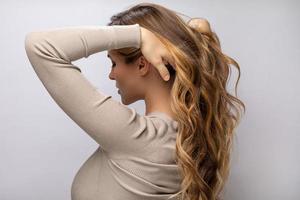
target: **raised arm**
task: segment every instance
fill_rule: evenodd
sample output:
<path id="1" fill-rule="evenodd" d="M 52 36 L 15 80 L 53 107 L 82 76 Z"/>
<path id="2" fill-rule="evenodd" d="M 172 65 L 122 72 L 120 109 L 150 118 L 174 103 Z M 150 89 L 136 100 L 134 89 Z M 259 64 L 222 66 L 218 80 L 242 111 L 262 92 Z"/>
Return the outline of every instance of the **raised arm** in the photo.
<path id="1" fill-rule="evenodd" d="M 112 99 L 111 96 L 103 94 L 94 87 L 82 74 L 80 69 L 72 64 L 71 62 L 76 60 L 104 50 L 114 49 L 126 47 L 140 47 L 141 39 L 140 27 L 138 23 L 133 25 L 95 26 L 81 26 L 57 28 L 48 30 L 31 32 L 26 35 L 25 42 L 25 47 L 28 58 L 37 75 L 49 93 L 55 101 L 70 118 L 75 122 L 87 133 L 105 150 L 113 152 L 119 152 L 130 153 L 139 149 L 145 148 L 146 144 L 149 145 L 152 136 L 147 135 L 147 118 L 139 115 L 136 111 Z"/>
<path id="2" fill-rule="evenodd" d="M 54 56 L 67 62 L 75 61 L 83 57 L 87 57 L 92 54 L 106 50 L 127 47 L 134 47 L 139 48 L 141 44 L 141 38 L 140 27 L 138 23 L 133 25 L 125 25 L 103 26 L 71 26 L 67 27 L 55 28 L 50 29 L 41 31 L 36 31 L 28 33 L 25 38 L 25 47 L 27 52 L 35 48 L 50 48 L 46 45 L 52 45 L 50 50 L 56 51 L 52 53 L 58 53 L 54 55 Z M 43 49 L 39 49 L 39 51 L 43 52 Z M 37 68 L 33 66 L 35 69 Z"/>

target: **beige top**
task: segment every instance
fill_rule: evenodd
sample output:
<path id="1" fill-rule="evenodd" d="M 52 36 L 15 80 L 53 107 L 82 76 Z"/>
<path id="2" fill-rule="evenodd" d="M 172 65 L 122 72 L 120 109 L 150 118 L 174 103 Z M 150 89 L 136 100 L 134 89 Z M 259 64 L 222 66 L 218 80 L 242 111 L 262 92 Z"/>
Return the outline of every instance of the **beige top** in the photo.
<path id="1" fill-rule="evenodd" d="M 126 47 L 140 47 L 141 39 L 139 23 L 132 25 L 96 26 L 74 26 L 58 28 L 48 30 L 31 32 L 26 35 L 25 42 L 26 53 L 34 70 L 44 86 L 59 107 L 93 139 L 100 145 L 81 167 L 74 178 L 71 188 L 71 200 L 164 200 L 179 191 L 181 179 L 175 160 L 175 143 L 178 123 L 165 113 L 159 112 L 152 112 L 145 116 L 141 115 L 134 110 L 100 91 L 85 78 L 80 69 L 71 62 L 101 51 Z"/>

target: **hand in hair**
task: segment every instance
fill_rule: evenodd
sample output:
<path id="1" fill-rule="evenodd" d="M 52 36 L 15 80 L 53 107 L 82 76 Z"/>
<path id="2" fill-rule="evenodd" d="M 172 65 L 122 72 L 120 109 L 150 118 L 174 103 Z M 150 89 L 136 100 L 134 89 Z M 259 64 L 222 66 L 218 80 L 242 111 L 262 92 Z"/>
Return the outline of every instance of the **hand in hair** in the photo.
<path id="1" fill-rule="evenodd" d="M 211 31 L 210 25 L 208 21 L 209 20 L 207 20 L 203 18 L 191 18 L 193 19 L 189 20 L 187 24 L 191 27 L 197 29 L 202 33 L 210 33 Z"/>
<path id="2" fill-rule="evenodd" d="M 166 81 L 168 81 L 170 77 L 169 71 L 168 70 L 166 66 L 168 62 L 170 64 L 175 67 L 175 63 L 174 60 L 169 52 L 166 48 L 164 44 L 160 41 L 156 35 L 147 29 L 143 27 L 141 27 L 141 51 L 145 58 L 155 67 L 156 67 L 160 74 L 162 78 Z"/>

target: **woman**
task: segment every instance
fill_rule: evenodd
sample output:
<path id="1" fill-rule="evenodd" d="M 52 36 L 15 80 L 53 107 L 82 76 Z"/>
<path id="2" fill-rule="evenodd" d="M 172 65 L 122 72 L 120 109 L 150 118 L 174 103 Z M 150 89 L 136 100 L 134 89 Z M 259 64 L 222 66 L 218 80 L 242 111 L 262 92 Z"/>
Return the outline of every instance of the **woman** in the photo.
<path id="1" fill-rule="evenodd" d="M 153 3 L 140 3 L 112 17 L 108 26 L 90 26 L 66 27 L 49 30 L 32 32 L 27 35 L 25 41 L 26 52 L 32 66 L 48 92 L 65 113 L 99 144 L 99 148 L 90 156 L 77 173 L 72 183 L 71 196 L 73 200 L 94 199 L 112 200 L 121 199 L 159 200 L 166 199 L 218 199 L 228 175 L 230 153 L 234 130 L 239 120 L 238 108 L 234 103 L 244 107 L 243 103 L 225 90 L 231 64 L 237 67 L 240 73 L 239 66 L 234 60 L 221 52 L 219 40 L 215 33 L 211 31 L 208 21 L 203 19 L 194 19 L 186 24 L 174 11 Z M 71 62 L 105 50 L 109 51 L 108 56 L 113 63 L 109 78 L 116 81 L 123 104 L 98 90 L 83 76 L 80 69 Z M 145 116 L 126 106 L 138 100 L 144 100 L 146 107 Z M 237 111 L 235 115 L 230 111 L 231 107 Z M 166 74 L 171 77 L 165 79 Z"/>

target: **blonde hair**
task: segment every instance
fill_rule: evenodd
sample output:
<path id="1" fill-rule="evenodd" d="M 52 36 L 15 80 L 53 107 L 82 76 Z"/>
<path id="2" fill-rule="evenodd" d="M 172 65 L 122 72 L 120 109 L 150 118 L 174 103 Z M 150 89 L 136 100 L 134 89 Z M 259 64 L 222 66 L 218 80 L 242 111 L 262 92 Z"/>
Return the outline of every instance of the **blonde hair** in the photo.
<path id="1" fill-rule="evenodd" d="M 181 190 L 172 196 L 181 194 L 181 200 L 215 200 L 220 199 L 220 194 L 229 176 L 230 163 L 230 159 L 235 129 L 240 121 L 241 115 L 240 108 L 243 108 L 245 113 L 245 106 L 243 102 L 237 98 L 237 85 L 240 78 L 240 67 L 236 61 L 222 52 L 219 39 L 215 32 L 211 31 L 208 21 L 204 19 L 204 26 L 195 24 L 189 25 L 172 10 L 166 8 L 160 5 L 152 3 L 140 3 L 111 17 L 111 22 L 107 25 L 123 25 L 138 24 L 154 33 L 166 47 L 174 58 L 176 66 L 168 66 L 171 76 L 174 80 L 171 92 L 171 107 L 178 125 L 178 132 L 176 142 L 176 160 L 182 177 Z M 140 49 L 132 48 L 117 49 L 119 53 L 124 56 L 126 63 L 133 62 L 142 55 Z M 238 70 L 238 78 L 235 87 L 235 96 L 231 95 L 227 90 L 226 86 L 230 73 L 230 65 L 235 66 Z"/>

